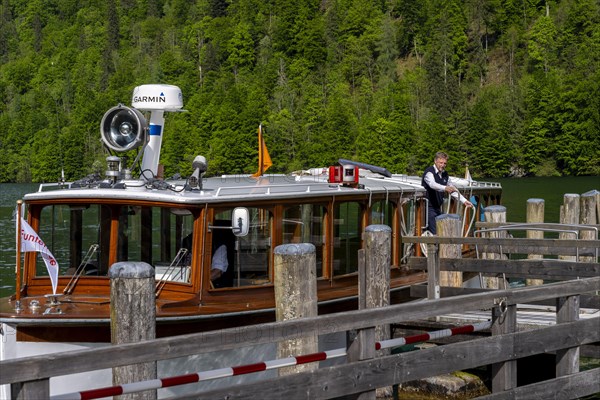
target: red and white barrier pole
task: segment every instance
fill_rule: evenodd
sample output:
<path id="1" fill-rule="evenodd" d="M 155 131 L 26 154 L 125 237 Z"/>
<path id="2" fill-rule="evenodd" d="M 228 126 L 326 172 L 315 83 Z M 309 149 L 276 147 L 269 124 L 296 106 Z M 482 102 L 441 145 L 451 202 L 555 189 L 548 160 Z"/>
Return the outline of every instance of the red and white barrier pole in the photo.
<path id="1" fill-rule="evenodd" d="M 284 367 L 331 359 L 346 356 L 346 348 L 342 348 L 300 356 L 295 356 L 251 364 L 218 369 L 178 376 L 131 383 L 122 385 L 51 396 L 51 400 L 88 400 L 120 395 L 181 385 L 214 379 L 241 375 Z M 387 340 L 375 343 L 376 350 L 399 346 L 447 337 L 459 334 L 464 334 L 489 329 L 491 325 L 491 321 L 484 322 L 417 335 Z"/>
<path id="2" fill-rule="evenodd" d="M 246 374 L 284 367 L 331 359 L 346 355 L 346 349 L 343 348 L 300 356 L 296 356 L 252 364 L 231 367 L 178 376 L 131 383 L 117 386 L 95 389 L 84 391 L 51 396 L 51 400 L 89 400 L 132 393 L 140 391 L 150 390 L 163 388 L 209 380 Z"/>
<path id="3" fill-rule="evenodd" d="M 416 343 L 447 337 L 459 334 L 464 334 L 489 329 L 491 326 L 491 321 L 486 321 L 484 322 L 453 328 L 447 329 L 416 335 L 376 342 L 376 350 Z"/>

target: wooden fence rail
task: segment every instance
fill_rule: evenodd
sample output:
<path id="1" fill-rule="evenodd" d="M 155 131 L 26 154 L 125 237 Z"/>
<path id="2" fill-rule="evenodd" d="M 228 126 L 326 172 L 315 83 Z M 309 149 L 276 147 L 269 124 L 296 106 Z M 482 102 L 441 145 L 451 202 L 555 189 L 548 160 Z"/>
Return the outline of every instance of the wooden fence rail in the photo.
<path id="1" fill-rule="evenodd" d="M 23 388 L 34 387 L 30 393 L 47 391 L 49 377 L 168 359 L 281 341 L 312 334 L 321 335 L 338 332 L 372 330 L 374 326 L 421 320 L 449 313 L 483 310 L 489 310 L 493 336 L 411 352 L 353 361 L 345 364 L 281 377 L 270 380 L 177 397 L 177 399 L 220 398 L 238 399 L 251 398 L 278 399 L 287 397 L 297 399 L 332 398 L 369 392 L 378 387 L 394 385 L 425 377 L 492 364 L 495 373 L 492 384 L 494 394 L 488 398 L 526 398 L 534 386 L 516 387 L 516 360 L 531 355 L 556 352 L 557 379 L 544 381 L 544 392 L 552 393 L 554 398 L 572 399 L 600 391 L 600 368 L 582 372 L 578 371 L 579 346 L 600 342 L 600 317 L 578 320 L 578 312 L 582 295 L 599 293 L 600 286 L 597 263 L 585 263 L 579 276 L 591 277 L 522 288 L 489 291 L 314 317 L 194 334 L 190 334 L 141 342 L 3 361 L 1 365 L 0 384 L 21 384 Z M 516 305 L 550 300 L 556 304 L 556 325 L 523 332 L 515 331 Z M 552 240 L 550 245 L 546 239 L 491 239 L 494 245 L 502 244 L 503 249 L 513 246 L 524 252 L 542 253 L 539 247 L 530 252 L 530 241 L 534 240 L 538 246 L 551 249 L 561 247 L 560 254 L 564 254 L 567 247 L 596 250 L 600 247 L 599 240 Z M 409 238 L 404 242 L 425 243 L 436 246 L 442 243 L 485 245 L 489 239 L 424 237 Z M 456 259 L 451 265 L 437 259 L 438 268 L 452 267 L 496 272 L 498 260 L 487 260 L 487 264 L 464 265 Z M 538 265 L 544 278 L 558 274 L 551 263 Z M 372 342 L 362 343 L 361 347 L 375 346 L 374 335 L 364 335 Z M 422 268 L 421 261 L 415 261 L 410 267 Z M 565 384 L 573 389 L 562 393 Z M 568 279 L 573 277 L 570 273 L 561 275 Z"/>
<path id="2" fill-rule="evenodd" d="M 279 399 L 283 398 L 306 399 L 334 398 L 369 391 L 374 387 L 397 384 L 427 377 L 490 364 L 503 362 L 550 351 L 560 350 L 556 345 L 555 337 L 564 337 L 566 340 L 560 342 L 560 346 L 575 346 L 600 340 L 600 335 L 597 331 L 599 321 L 588 320 L 558 325 L 533 331 L 521 332 L 463 342 L 357 362 L 267 381 L 206 392 L 201 394 L 207 398 L 252 399 L 259 397 L 265 399 Z M 567 377 L 579 380 L 578 390 L 568 393 L 568 397 L 557 397 L 572 399 L 599 391 L 600 367 L 591 372 L 574 373 Z M 545 381 L 549 393 L 559 393 L 563 388 L 560 381 L 555 382 Z M 197 399 L 198 395 L 178 396 L 177 399 Z M 506 398 L 514 399 L 513 390 L 508 390 Z M 554 342 L 555 346 L 547 345 Z"/>
<path id="3" fill-rule="evenodd" d="M 562 255 L 575 255 L 596 257 L 600 256 L 598 252 L 600 248 L 600 240 L 564 239 L 537 239 L 515 238 L 487 238 L 465 237 L 425 237 L 405 236 L 401 239 L 405 243 L 446 244 L 457 244 L 468 245 L 482 253 L 487 252 L 496 253 L 500 252 L 504 253 L 527 254 Z"/>
<path id="4" fill-rule="evenodd" d="M 443 298 L 433 301 L 407 303 L 385 307 L 225 330 L 158 339 L 150 342 L 133 343 L 90 350 L 82 350 L 3 361 L 0 384 L 39 382 L 54 376 L 159 360 L 290 339 L 302 332 L 315 332 L 321 334 L 367 328 L 377 325 L 422 319 L 448 313 L 498 307 L 499 299 L 504 299 L 507 306 L 553 298 L 569 297 L 600 290 L 600 277 L 537 286 Z M 209 398 L 217 392 L 245 399 L 244 390 L 261 394 L 261 399 L 281 398 L 288 392 L 302 385 L 300 392 L 312 394 L 308 398 L 330 398 L 346 394 L 359 393 L 369 388 L 396 384 L 426 376 L 520 358 L 525 356 L 569 348 L 600 341 L 600 318 L 591 318 L 527 332 L 521 332 L 481 339 L 477 342 L 459 343 L 454 345 L 362 361 L 315 372 L 278 378 L 277 382 L 281 382 L 281 391 L 272 391 L 278 396 L 266 394 L 268 385 L 242 386 L 206 394 Z M 261 392 L 253 392 L 261 387 Z"/>

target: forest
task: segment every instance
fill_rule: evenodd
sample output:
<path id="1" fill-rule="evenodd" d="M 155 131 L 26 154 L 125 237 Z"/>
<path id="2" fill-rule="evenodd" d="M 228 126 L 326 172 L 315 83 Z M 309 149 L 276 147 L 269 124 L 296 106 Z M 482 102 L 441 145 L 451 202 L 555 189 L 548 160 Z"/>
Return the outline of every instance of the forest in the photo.
<path id="1" fill-rule="evenodd" d="M 600 3 L 596 0 L 73 0 L 0 0 L 0 182 L 52 182 L 78 179 L 90 173 L 104 171 L 107 153 L 100 139 L 100 122 L 105 112 L 120 103 L 130 105 L 134 86 L 163 82 L 181 87 L 187 112 L 167 113 L 161 157 L 166 176 L 189 175 L 195 155 L 206 156 L 209 175 L 255 173 L 258 160 L 257 127 L 262 123 L 266 145 L 273 161 L 269 174 L 333 165 L 342 158 L 378 165 L 396 173 L 421 174 L 439 149 L 450 154 L 449 172 L 460 175 L 467 164 L 473 177 L 600 175 Z"/>

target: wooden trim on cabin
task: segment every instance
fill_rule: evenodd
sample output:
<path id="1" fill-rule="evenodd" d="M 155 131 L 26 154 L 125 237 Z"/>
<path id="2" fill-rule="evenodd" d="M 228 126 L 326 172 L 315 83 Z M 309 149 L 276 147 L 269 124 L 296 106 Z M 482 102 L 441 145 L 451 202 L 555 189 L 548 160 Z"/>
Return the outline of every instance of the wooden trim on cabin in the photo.
<path id="1" fill-rule="evenodd" d="M 335 203 L 356 203 L 360 209 L 359 219 L 361 233 L 369 225 L 370 211 L 373 203 L 387 200 L 391 204 L 393 215 L 391 219 L 392 237 L 391 265 L 399 266 L 403 250 L 400 215 L 400 207 L 405 207 L 404 199 L 414 200 L 416 230 L 420 231 L 424 205 L 421 196 L 416 196 L 412 193 L 405 197 L 401 192 L 373 194 L 369 197 L 364 194 L 338 196 L 334 194 L 303 199 L 294 198 L 278 200 L 275 206 L 269 200 L 251 201 L 244 203 L 245 206 L 268 210 L 274 216 L 270 220 L 271 246 L 268 256 L 268 271 L 271 284 L 258 287 L 250 286 L 235 289 L 247 294 L 245 289 L 252 290 L 253 296 L 267 288 L 272 288 L 273 275 L 274 248 L 283 243 L 283 212 L 286 207 L 301 204 L 317 205 L 323 207 L 322 232 L 324 239 L 322 260 L 323 266 L 320 280 L 326 280 L 331 288 L 339 287 L 344 275 L 334 276 L 333 269 L 335 238 L 335 208 L 340 205 Z M 206 283 L 209 279 L 211 258 L 211 252 L 206 250 L 211 248 L 211 237 L 207 234 L 208 222 L 214 220 L 215 210 L 225 210 L 240 205 L 239 201 L 196 204 L 117 199 L 64 198 L 55 200 L 51 205 L 45 200 L 32 200 L 27 202 L 30 212 L 30 222 L 37 232 L 39 228 L 42 207 L 57 205 L 88 204 L 93 200 L 94 204 L 111 209 L 108 266 L 112 265 L 119 258 L 118 249 L 120 216 L 118 210 L 122 207 L 133 206 L 157 208 L 175 208 L 191 210 L 194 217 L 194 237 L 190 283 L 166 282 L 161 299 L 184 299 L 195 293 L 199 302 L 217 300 L 222 301 L 221 292 L 233 292 L 226 289 L 217 291 L 211 290 Z M 25 283 L 22 287 L 26 292 L 28 284 L 36 293 L 47 294 L 50 284 L 46 277 L 35 277 L 36 261 L 35 254 L 27 253 L 25 258 L 23 279 Z M 77 287 L 85 293 L 94 293 L 103 294 L 108 291 L 109 282 L 98 284 L 104 277 L 83 277 Z M 64 286 L 68 277 L 59 276 L 59 286 Z M 359 247 L 364 248 L 363 238 L 361 234 Z M 372 204 L 369 208 L 369 198 Z"/>

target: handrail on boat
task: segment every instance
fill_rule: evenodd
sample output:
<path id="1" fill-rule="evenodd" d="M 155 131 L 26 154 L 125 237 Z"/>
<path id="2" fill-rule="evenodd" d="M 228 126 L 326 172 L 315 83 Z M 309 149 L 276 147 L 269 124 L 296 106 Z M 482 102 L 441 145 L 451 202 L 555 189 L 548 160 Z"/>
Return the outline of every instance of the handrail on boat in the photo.
<path id="1" fill-rule="evenodd" d="M 321 183 L 316 183 L 299 186 L 300 185 L 289 184 L 285 184 L 262 186 L 249 185 L 245 186 L 227 186 L 219 187 L 216 191 L 214 196 L 217 197 L 223 196 L 227 196 L 228 194 L 222 192 L 229 191 L 236 191 L 231 195 L 238 194 L 237 192 L 245 190 L 250 190 L 250 195 L 255 194 L 271 194 L 272 189 L 288 189 L 293 188 L 297 189 L 296 192 L 303 192 L 307 193 L 311 192 L 311 186 L 315 186 L 318 188 L 324 187 L 329 188 L 331 184 L 325 182 Z M 289 192 L 291 190 L 285 190 Z"/>
<path id="2" fill-rule="evenodd" d="M 80 264 L 75 271 L 73 275 L 63 291 L 63 294 L 67 295 L 71 295 L 76 286 L 80 277 L 85 270 L 85 266 L 90 264 L 92 258 L 99 248 L 99 244 L 92 244 L 89 248 L 86 254 L 83 258 Z"/>
<path id="3" fill-rule="evenodd" d="M 70 188 L 72 183 L 72 182 L 54 182 L 50 183 L 40 183 L 37 192 L 40 193 L 45 191 L 45 189 L 56 188 L 61 188 L 65 187 Z"/>
<path id="4" fill-rule="evenodd" d="M 175 272 L 175 268 L 179 266 L 179 267 L 183 268 L 185 266 L 182 264 L 189 250 L 184 247 L 179 249 L 177 253 L 171 263 L 167 269 L 163 274 L 160 280 L 156 283 L 155 290 L 155 296 L 158 298 L 162 290 L 166 284 L 167 280 L 172 280 L 179 275 L 183 278 L 184 271 L 182 270 L 177 273 L 172 277 L 171 275 Z"/>

